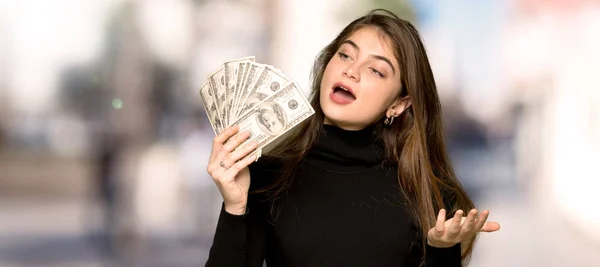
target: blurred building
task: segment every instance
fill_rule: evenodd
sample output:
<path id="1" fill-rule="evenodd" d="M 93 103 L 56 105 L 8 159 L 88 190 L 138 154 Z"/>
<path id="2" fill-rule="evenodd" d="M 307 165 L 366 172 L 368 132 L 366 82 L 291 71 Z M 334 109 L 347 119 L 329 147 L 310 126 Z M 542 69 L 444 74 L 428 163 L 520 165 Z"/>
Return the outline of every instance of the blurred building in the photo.
<path id="1" fill-rule="evenodd" d="M 438 84 L 444 110 L 448 145 L 460 179 L 480 206 L 492 209 L 492 217 L 503 225 L 501 232 L 481 238 L 472 266 L 599 266 L 600 257 L 593 253 L 600 241 L 600 215 L 593 210 L 600 201 L 598 175 L 593 168 L 600 146 L 600 52 L 600 2 L 589 0 L 518 0 L 512 1 L 424 0 L 370 1 L 240 0 L 61 0 L 0 1 L 0 241 L 0 266 L 93 266 L 120 257 L 129 266 L 199 266 L 207 256 L 222 199 L 206 171 L 213 133 L 207 121 L 197 92 L 200 86 L 225 60 L 252 55 L 260 62 L 277 66 L 309 93 L 309 75 L 316 55 L 349 22 L 372 8 L 384 7 L 415 23 L 422 34 Z M 97 249 L 104 242 L 109 252 Z M 106 238 L 98 242 L 98 232 Z"/>
<path id="2" fill-rule="evenodd" d="M 558 215 L 573 225 L 587 237 L 600 243 L 600 230 L 595 226 L 600 225 L 600 215 L 593 211 L 599 202 L 600 175 L 594 169 L 595 162 L 599 155 L 600 135 L 600 109 L 598 105 L 600 98 L 600 78 L 598 74 L 600 58 L 600 19 L 600 4 L 596 1 L 557 1 L 517 1 L 520 8 L 505 33 L 505 66 L 509 71 L 513 97 L 520 107 L 518 156 L 520 181 L 528 187 L 541 208 L 554 215 Z"/>

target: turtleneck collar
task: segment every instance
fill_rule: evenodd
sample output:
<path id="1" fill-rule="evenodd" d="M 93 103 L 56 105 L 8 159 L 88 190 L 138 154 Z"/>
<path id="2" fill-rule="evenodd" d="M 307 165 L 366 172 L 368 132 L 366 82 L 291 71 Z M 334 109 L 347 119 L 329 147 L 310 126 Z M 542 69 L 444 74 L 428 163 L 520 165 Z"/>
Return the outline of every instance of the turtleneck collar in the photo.
<path id="1" fill-rule="evenodd" d="M 371 126 L 361 130 L 345 130 L 336 126 L 324 124 L 320 132 L 316 143 L 308 156 L 311 161 L 325 164 L 328 169 L 336 168 L 334 169 L 342 168 L 345 170 L 357 168 L 371 167 L 382 163 L 384 158 L 384 152 L 383 147 L 377 139 L 376 131 L 376 127 Z"/>

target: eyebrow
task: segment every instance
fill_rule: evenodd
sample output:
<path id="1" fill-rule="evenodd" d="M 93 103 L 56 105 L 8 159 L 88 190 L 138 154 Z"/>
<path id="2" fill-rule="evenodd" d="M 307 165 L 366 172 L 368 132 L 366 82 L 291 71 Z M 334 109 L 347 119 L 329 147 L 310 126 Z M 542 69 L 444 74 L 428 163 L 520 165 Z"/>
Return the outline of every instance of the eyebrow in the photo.
<path id="1" fill-rule="evenodd" d="M 386 62 L 392 69 L 392 70 L 395 75 L 395 69 L 393 66 L 392 62 L 387 58 L 383 56 L 371 54 L 370 57 Z M 347 39 L 340 44 L 344 45 L 342 44 L 348 44 L 352 46 L 355 49 L 360 51 L 360 49 L 358 45 L 354 42 L 351 40 Z"/>

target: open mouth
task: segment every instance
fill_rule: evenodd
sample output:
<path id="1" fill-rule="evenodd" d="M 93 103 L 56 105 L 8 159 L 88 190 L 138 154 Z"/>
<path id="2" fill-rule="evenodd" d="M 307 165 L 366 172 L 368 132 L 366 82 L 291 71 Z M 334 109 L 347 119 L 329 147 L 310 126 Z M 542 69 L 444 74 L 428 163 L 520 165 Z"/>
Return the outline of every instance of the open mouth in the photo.
<path id="1" fill-rule="evenodd" d="M 350 88 L 346 87 L 343 85 L 339 84 L 335 84 L 333 88 L 333 94 L 338 98 L 347 101 L 352 101 L 356 100 L 356 97 Z"/>

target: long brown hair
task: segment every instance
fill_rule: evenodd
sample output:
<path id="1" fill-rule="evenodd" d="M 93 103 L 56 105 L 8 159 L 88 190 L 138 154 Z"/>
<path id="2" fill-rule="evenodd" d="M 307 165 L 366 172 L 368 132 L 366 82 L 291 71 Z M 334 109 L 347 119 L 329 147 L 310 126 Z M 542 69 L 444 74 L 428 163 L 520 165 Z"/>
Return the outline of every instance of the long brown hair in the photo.
<path id="1" fill-rule="evenodd" d="M 268 192 L 271 200 L 278 200 L 291 186 L 297 167 L 313 146 L 322 127 L 324 114 L 320 106 L 319 91 L 325 68 L 344 40 L 360 29 L 366 27 L 375 27 L 384 36 L 390 40 L 400 67 L 401 86 L 398 98 L 409 96 L 413 104 L 393 121 L 392 125 L 378 128 L 378 136 L 384 146 L 386 152 L 385 163 L 398 165 L 398 180 L 402 192 L 408 201 L 408 211 L 421 231 L 420 235 L 423 249 L 428 230 L 434 226 L 440 208 L 448 209 L 448 217 L 459 208 L 468 213 L 474 206 L 459 182 L 448 158 L 443 138 L 441 106 L 429 61 L 419 33 L 411 23 L 401 19 L 387 10 L 377 9 L 357 19 L 344 28 L 338 36 L 317 55 L 311 75 L 311 90 L 310 101 L 316 114 L 301 124 L 266 155 L 284 162 L 280 179 L 276 180 L 262 192 Z M 462 244 L 462 259 L 468 263 L 473 247 L 474 239 Z M 381 120 L 375 123 L 383 124 L 383 114 Z"/>

